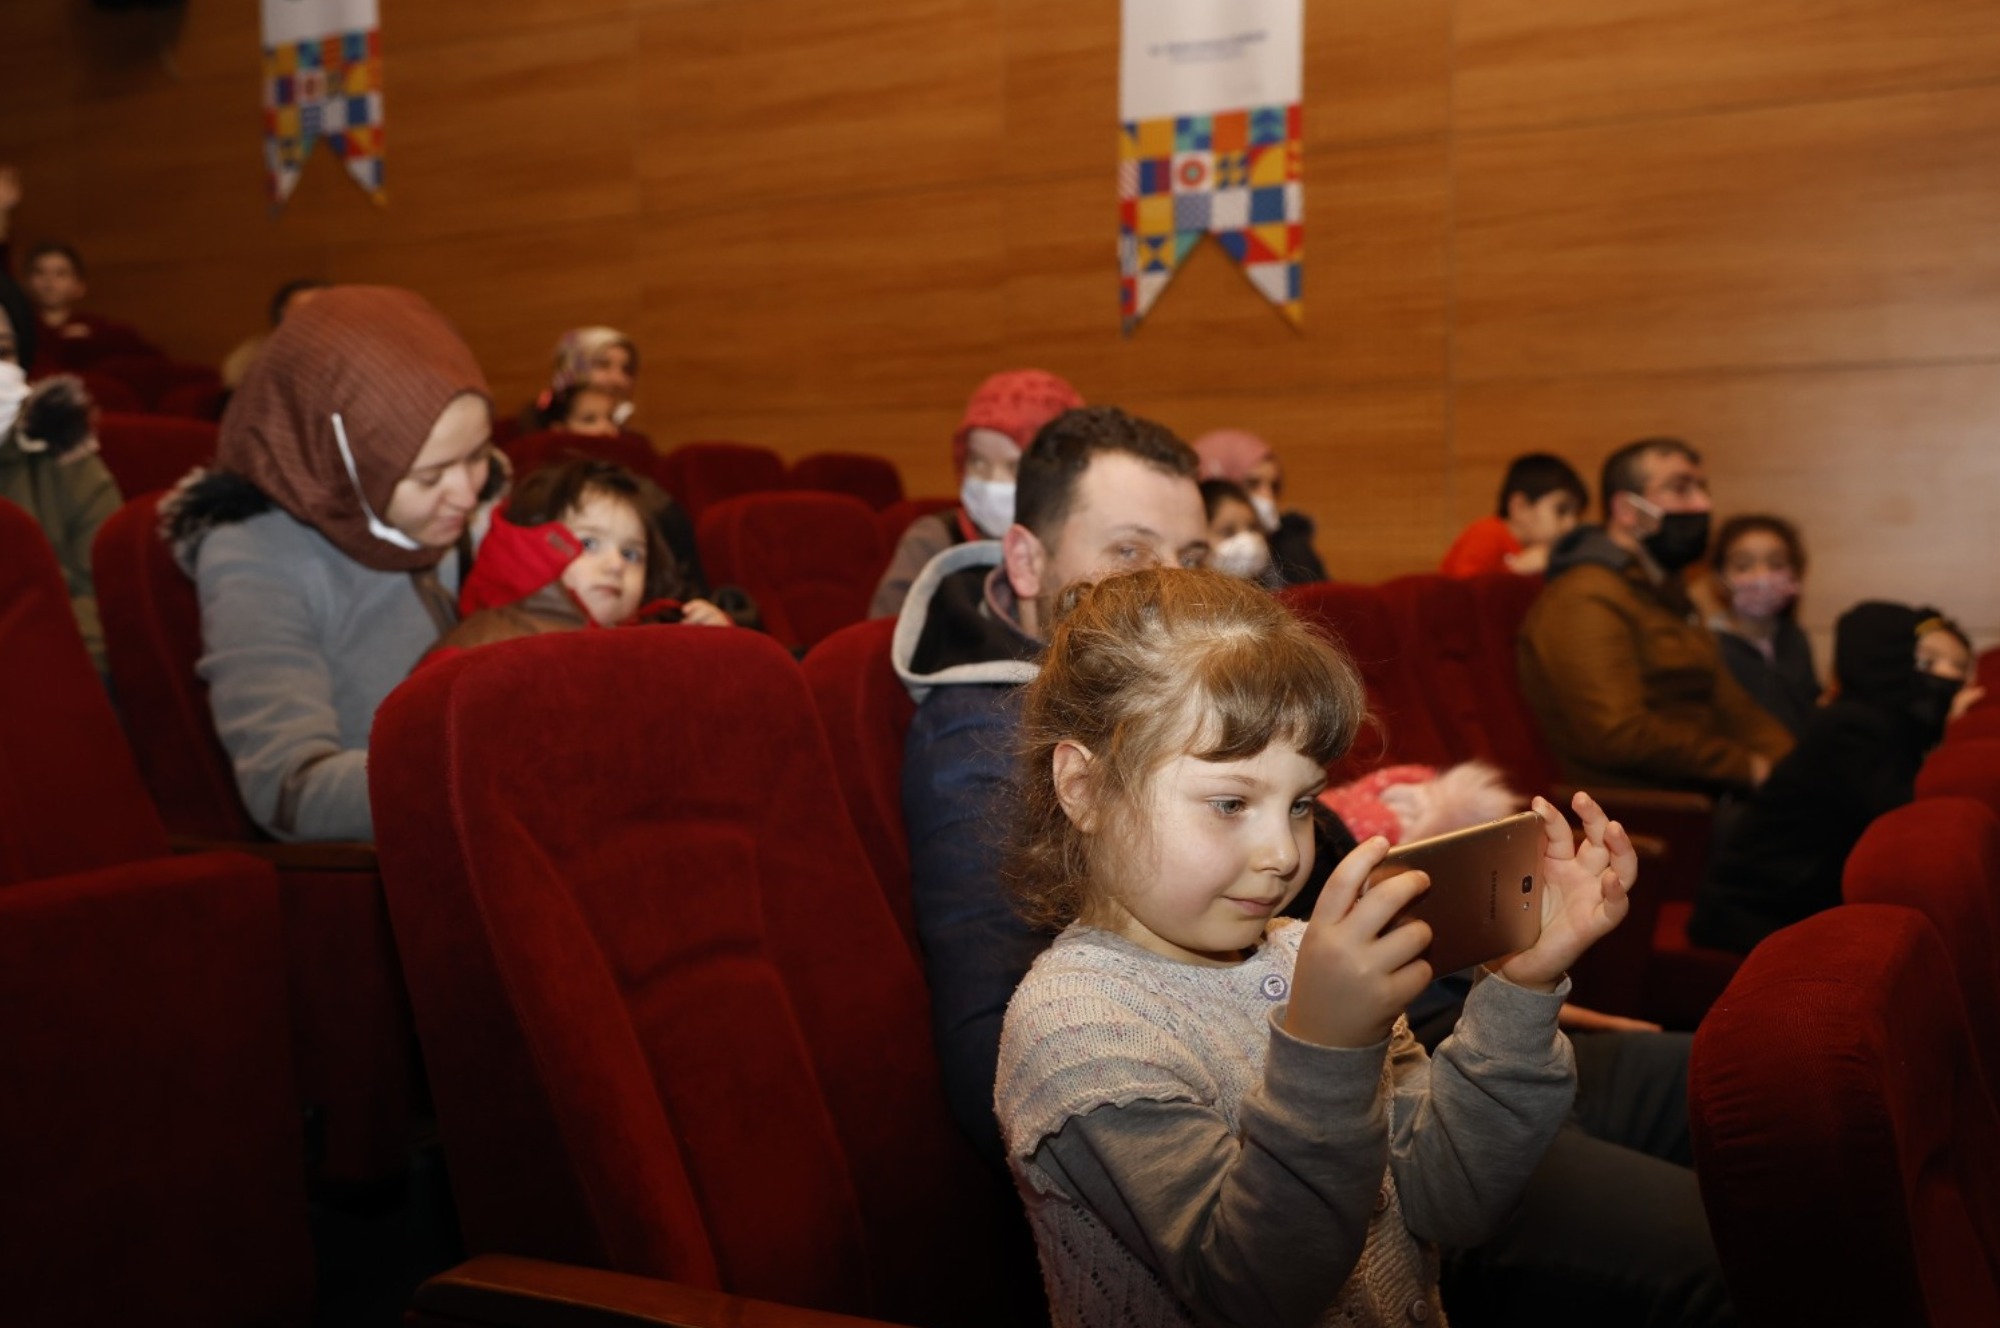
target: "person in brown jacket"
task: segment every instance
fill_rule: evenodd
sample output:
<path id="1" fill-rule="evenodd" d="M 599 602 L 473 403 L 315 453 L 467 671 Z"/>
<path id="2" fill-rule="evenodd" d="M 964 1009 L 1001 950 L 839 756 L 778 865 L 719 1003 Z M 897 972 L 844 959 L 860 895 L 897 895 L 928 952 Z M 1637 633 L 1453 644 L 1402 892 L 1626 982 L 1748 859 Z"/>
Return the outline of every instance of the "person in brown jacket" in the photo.
<path id="1" fill-rule="evenodd" d="M 1791 735 L 1747 694 L 1725 667 L 1717 643 L 1683 590 L 1679 571 L 1700 559 L 1707 545 L 1710 499 L 1698 452 L 1677 438 L 1649 438 L 1630 444 L 1607 458 L 1602 476 L 1605 525 L 1580 527 L 1558 544 L 1550 559 L 1547 584 L 1524 620 L 1517 642 L 1520 683 L 1567 778 L 1588 786 L 1651 786 L 1721 792 L 1757 786 L 1792 745 Z"/>

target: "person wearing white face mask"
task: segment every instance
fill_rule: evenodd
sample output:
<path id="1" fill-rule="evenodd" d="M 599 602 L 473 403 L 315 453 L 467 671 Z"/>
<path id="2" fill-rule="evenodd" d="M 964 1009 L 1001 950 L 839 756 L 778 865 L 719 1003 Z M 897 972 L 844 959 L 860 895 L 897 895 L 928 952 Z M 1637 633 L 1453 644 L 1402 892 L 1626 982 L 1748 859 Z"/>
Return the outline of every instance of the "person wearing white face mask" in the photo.
<path id="1" fill-rule="evenodd" d="M 1265 535 L 1279 586 L 1287 586 L 1328 580 L 1327 573 L 1313 545 L 1315 529 L 1311 518 L 1300 512 L 1279 510 L 1283 489 L 1283 470 L 1269 442 L 1241 429 L 1220 429 L 1199 437 L 1192 446 L 1201 459 L 1201 479 L 1225 479 L 1242 487 Z"/>
<path id="2" fill-rule="evenodd" d="M 101 677 L 106 673 L 104 642 L 92 578 L 91 550 L 98 529 L 121 504 L 121 492 L 99 456 L 90 424 L 91 400 L 78 379 L 62 375 L 29 386 L 22 370 L 36 352 L 38 329 L 25 293 L 4 272 L 0 272 L 0 497 L 23 507 L 46 532 L 64 575 L 77 624 Z"/>
<path id="3" fill-rule="evenodd" d="M 1796 528 L 1783 518 L 1764 514 L 1738 515 L 1722 525 L 1710 559 L 1710 577 L 1691 589 L 1691 597 L 1703 605 L 1729 671 L 1754 699 L 1796 737 L 1802 735 L 1814 713 L 1823 690 L 1815 670 L 1810 643 L 1795 619 L 1806 555 Z"/>
<path id="4" fill-rule="evenodd" d="M 1210 548 L 1209 567 L 1275 590 L 1281 583 L 1274 569 L 1270 546 L 1250 495 L 1239 484 L 1223 479 L 1202 480 L 1200 487 L 1208 520 Z"/>
<path id="5" fill-rule="evenodd" d="M 996 373 L 973 392 L 952 442 L 954 468 L 960 476 L 959 508 L 918 518 L 904 532 L 871 601 L 871 618 L 898 614 L 917 576 L 937 554 L 957 544 L 1000 538 L 1013 522 L 1016 472 L 1021 455 L 1042 427 L 1065 411 L 1083 406 L 1083 399 L 1067 381 L 1043 370 L 1027 369 Z"/>

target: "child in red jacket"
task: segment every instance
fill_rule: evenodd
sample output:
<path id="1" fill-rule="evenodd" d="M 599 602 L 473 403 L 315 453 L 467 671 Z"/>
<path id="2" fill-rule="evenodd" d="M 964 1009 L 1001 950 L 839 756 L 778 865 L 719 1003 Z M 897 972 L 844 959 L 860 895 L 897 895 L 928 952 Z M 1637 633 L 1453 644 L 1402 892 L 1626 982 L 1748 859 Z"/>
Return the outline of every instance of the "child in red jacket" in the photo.
<path id="1" fill-rule="evenodd" d="M 432 652 L 431 658 L 503 640 L 546 632 L 620 626 L 638 622 L 683 622 L 701 625 L 731 625 L 730 617 L 706 599 L 682 598 L 683 578 L 657 524 L 668 498 L 652 482 L 616 464 L 595 458 L 574 457 L 536 471 L 519 482 L 495 515 L 459 597 L 462 621 Z"/>

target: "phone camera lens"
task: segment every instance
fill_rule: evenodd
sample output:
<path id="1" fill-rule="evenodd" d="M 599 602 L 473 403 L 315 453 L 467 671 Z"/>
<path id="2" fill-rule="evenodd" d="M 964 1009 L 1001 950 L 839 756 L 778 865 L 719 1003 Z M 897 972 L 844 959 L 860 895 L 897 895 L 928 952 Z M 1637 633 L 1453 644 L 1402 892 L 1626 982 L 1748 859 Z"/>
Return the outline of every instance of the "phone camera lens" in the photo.
<path id="1" fill-rule="evenodd" d="M 1532 876 L 1524 876 L 1521 880 L 1520 890 L 1524 894 L 1528 894 L 1532 892 L 1533 885 Z"/>

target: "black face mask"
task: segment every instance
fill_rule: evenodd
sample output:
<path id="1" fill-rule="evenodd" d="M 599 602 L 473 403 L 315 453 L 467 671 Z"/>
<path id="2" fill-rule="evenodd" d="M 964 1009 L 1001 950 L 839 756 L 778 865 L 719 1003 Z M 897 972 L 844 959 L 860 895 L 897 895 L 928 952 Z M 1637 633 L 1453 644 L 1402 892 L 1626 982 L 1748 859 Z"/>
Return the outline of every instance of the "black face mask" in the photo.
<path id="1" fill-rule="evenodd" d="M 1951 707 L 1963 685 L 1960 680 L 1918 671 L 1915 678 L 1916 688 L 1915 695 L 1909 703 L 1909 711 L 1931 743 L 1941 740 L 1949 718 Z"/>
<path id="2" fill-rule="evenodd" d="M 1675 573 L 1701 559 L 1708 548 L 1710 520 L 1709 513 L 1705 512 L 1663 513 L 1659 516 L 1659 529 L 1640 540 L 1650 557 L 1666 572 Z"/>

